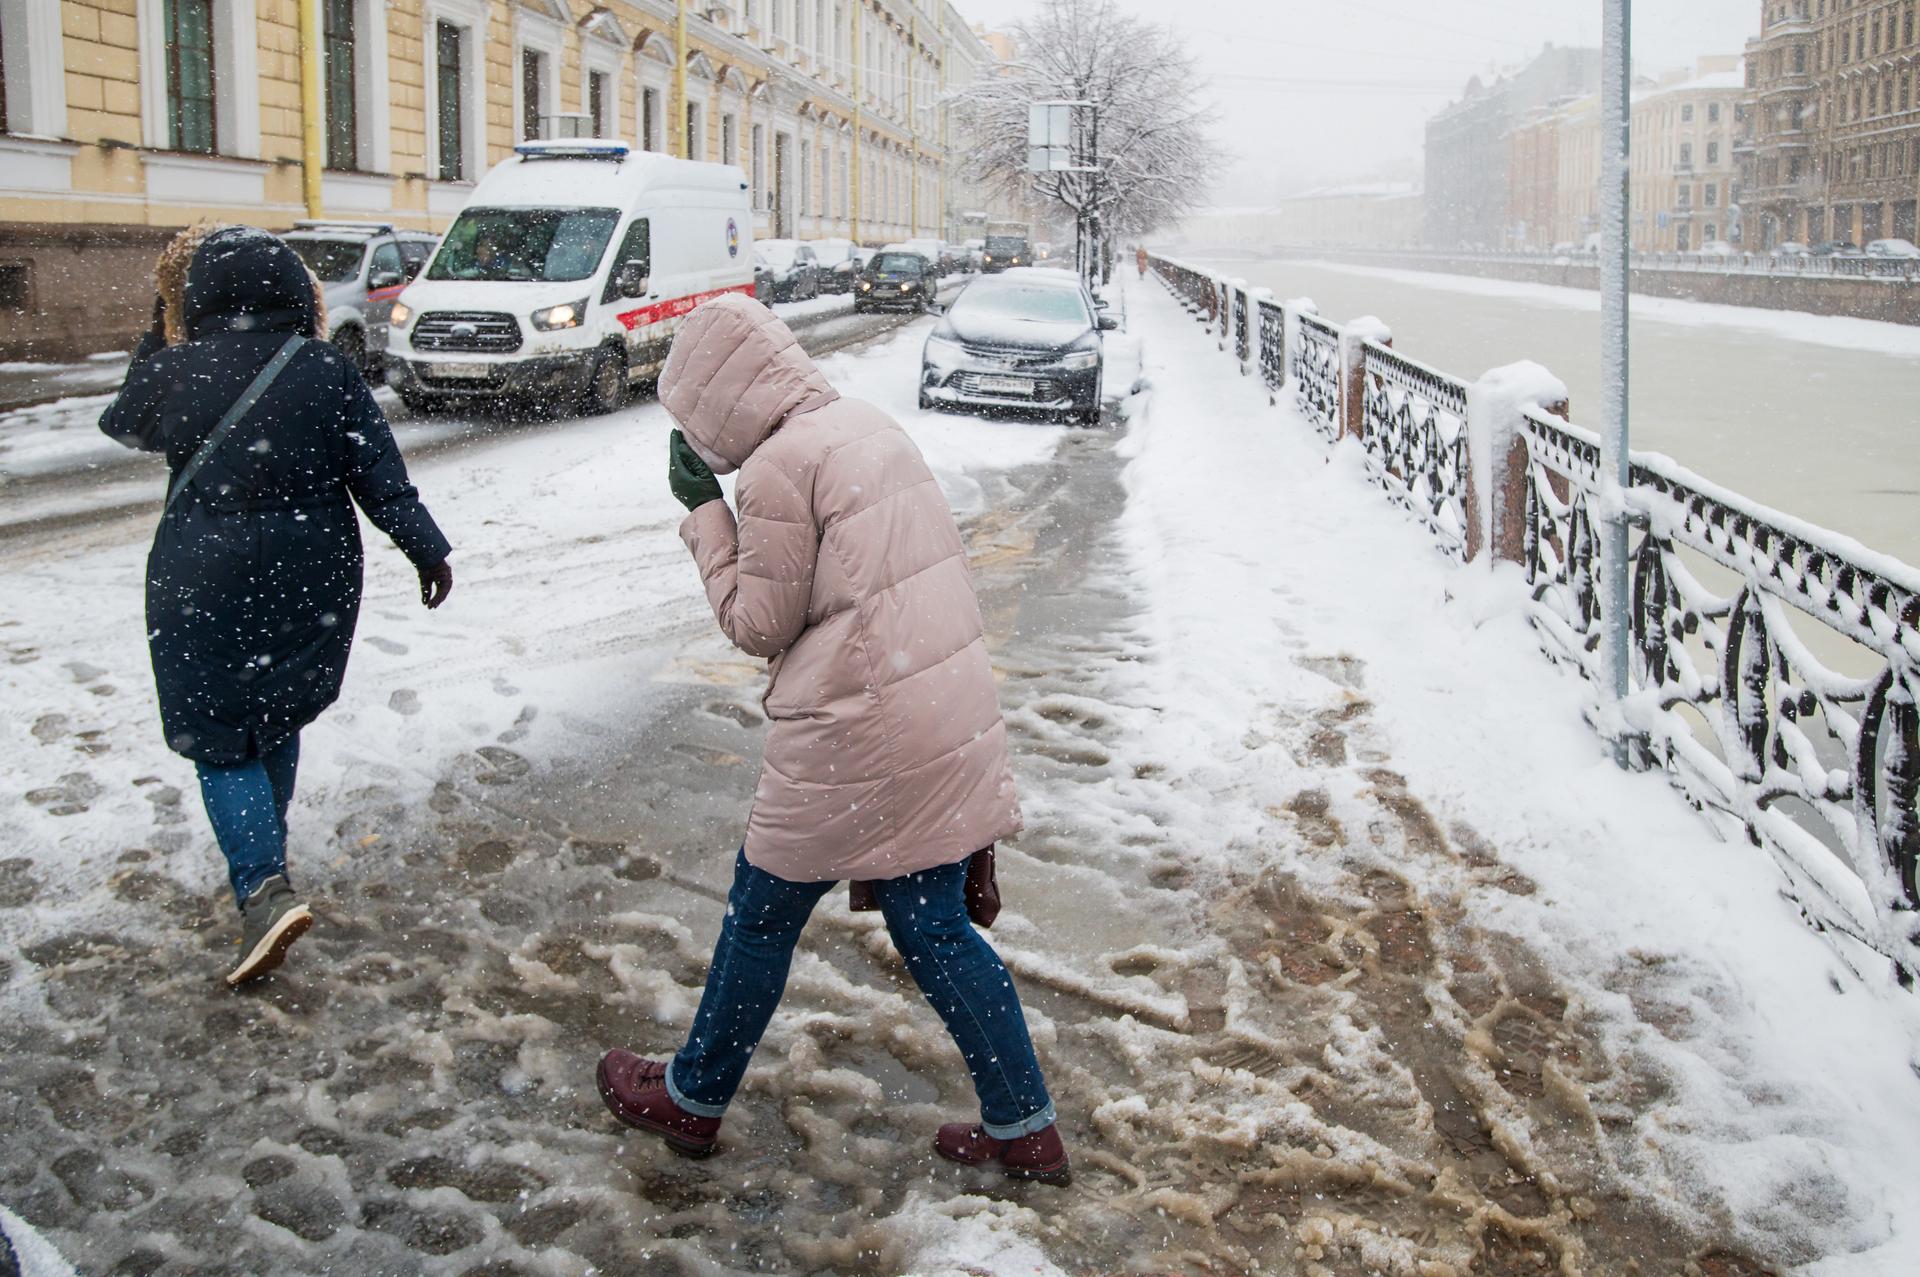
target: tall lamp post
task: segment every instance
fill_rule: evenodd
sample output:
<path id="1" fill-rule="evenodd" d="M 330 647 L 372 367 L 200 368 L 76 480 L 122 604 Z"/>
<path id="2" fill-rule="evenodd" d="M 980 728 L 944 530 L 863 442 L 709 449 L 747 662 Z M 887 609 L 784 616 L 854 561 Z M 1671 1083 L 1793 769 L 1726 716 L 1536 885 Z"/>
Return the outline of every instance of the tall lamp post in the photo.
<path id="1" fill-rule="evenodd" d="M 1630 762 L 1628 736 L 1619 718 L 1629 689 L 1628 511 L 1623 497 L 1632 480 L 1629 451 L 1629 352 L 1631 84 L 1631 0 L 1604 0 L 1602 115 L 1602 245 L 1600 260 L 1603 409 L 1600 469 L 1600 489 L 1603 520 L 1601 558 L 1604 594 L 1601 600 L 1603 707 L 1609 717 L 1616 762 L 1626 766 Z"/>

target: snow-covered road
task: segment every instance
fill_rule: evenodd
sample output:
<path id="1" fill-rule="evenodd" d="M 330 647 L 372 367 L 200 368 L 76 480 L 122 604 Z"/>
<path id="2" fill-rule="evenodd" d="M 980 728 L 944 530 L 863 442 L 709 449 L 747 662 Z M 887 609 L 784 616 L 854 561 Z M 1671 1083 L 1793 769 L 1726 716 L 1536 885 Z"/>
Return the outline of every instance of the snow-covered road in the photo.
<path id="1" fill-rule="evenodd" d="M 1718 843 L 1657 778 L 1616 774 L 1578 720 L 1578 691 L 1544 663 L 1495 582 L 1469 588 L 1337 453 L 1263 398 L 1151 284 L 1130 291 L 1127 350 L 1144 341 L 1149 392 L 1128 402 L 1124 429 L 1084 431 L 918 413 L 912 376 L 923 326 L 823 361 L 834 383 L 905 420 L 966 523 L 1030 824 L 1001 861 L 1008 910 L 992 935 L 1021 981 L 1077 1165 L 1073 1189 L 1009 1188 L 938 1165 L 925 1148 L 932 1125 L 968 1111 L 966 1076 L 872 917 L 823 904 L 715 1160 L 689 1164 L 609 1123 L 588 1079 L 601 1048 L 671 1049 L 696 1001 L 758 755 L 760 670 L 715 636 L 662 475 L 666 420 L 657 405 L 430 451 L 413 469 L 458 550 L 451 605 L 423 613 L 399 556 L 374 545 L 359 648 L 341 705 L 311 731 L 293 819 L 295 871 L 322 918 L 285 973 L 239 996 L 216 984 L 232 921 L 188 767 L 159 747 L 145 668 L 138 585 L 148 517 L 119 516 L 13 536 L 0 583 L 0 1009 L 0 1142 L 0 1199 L 86 1271 L 408 1274 L 1064 1273 L 1711 1274 L 1902 1272 L 1917 1226 L 1900 1159 L 1917 1144 L 1912 1004 L 1847 978 L 1772 892 L 1764 857 Z"/>

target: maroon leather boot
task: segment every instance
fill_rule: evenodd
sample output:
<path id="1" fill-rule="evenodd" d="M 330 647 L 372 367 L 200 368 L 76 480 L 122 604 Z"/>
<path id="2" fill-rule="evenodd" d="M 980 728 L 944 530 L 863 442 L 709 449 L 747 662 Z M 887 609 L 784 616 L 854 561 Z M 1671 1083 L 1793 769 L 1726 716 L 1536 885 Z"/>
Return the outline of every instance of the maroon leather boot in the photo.
<path id="1" fill-rule="evenodd" d="M 600 1094 L 611 1113 L 625 1125 L 660 1137 L 675 1152 L 691 1158 L 704 1158 L 715 1151 L 721 1119 L 701 1117 L 686 1112 L 674 1103 L 665 1086 L 665 1065 L 617 1048 L 604 1055 L 597 1068 L 597 1081 Z"/>
<path id="2" fill-rule="evenodd" d="M 1065 1186 L 1071 1183 L 1070 1161 L 1056 1124 L 1012 1140 L 1002 1140 L 989 1136 L 978 1124 L 954 1123 L 941 1126 L 934 1142 L 934 1149 L 941 1157 L 968 1166 L 980 1166 L 996 1161 L 1009 1178 Z"/>

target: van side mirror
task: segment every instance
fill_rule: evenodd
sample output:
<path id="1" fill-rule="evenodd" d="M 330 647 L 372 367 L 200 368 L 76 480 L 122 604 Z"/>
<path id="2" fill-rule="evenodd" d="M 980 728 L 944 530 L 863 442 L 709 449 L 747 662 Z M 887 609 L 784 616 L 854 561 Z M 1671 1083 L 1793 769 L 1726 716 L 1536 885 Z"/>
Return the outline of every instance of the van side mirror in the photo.
<path id="1" fill-rule="evenodd" d="M 1110 331 L 1119 329 L 1120 325 L 1118 319 L 1106 314 L 1100 314 L 1096 320 L 1097 328 L 1102 331 Z"/>
<path id="2" fill-rule="evenodd" d="M 370 272 L 367 286 L 371 290 L 378 290 L 399 285 L 406 282 L 405 277 L 401 272 L 390 270 L 378 270 Z"/>
<path id="3" fill-rule="evenodd" d="M 648 267 L 646 263 L 637 261 L 627 261 L 619 267 L 616 279 L 616 289 L 621 297 L 630 299 L 644 297 L 648 291 L 649 283 Z"/>
<path id="4" fill-rule="evenodd" d="M 404 262 L 403 271 L 406 280 L 411 281 L 418 277 L 426 264 L 426 258 L 418 258 Z"/>

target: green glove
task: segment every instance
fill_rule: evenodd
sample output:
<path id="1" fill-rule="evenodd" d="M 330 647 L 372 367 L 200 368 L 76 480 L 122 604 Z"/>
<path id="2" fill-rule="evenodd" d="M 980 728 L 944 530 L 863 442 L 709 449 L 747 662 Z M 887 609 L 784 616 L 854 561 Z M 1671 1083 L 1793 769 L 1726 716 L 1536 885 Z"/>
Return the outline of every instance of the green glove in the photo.
<path id="1" fill-rule="evenodd" d="M 723 497 L 721 486 L 708 465 L 688 443 L 679 429 L 674 429 L 670 436 L 669 482 L 673 495 L 690 511 Z"/>

